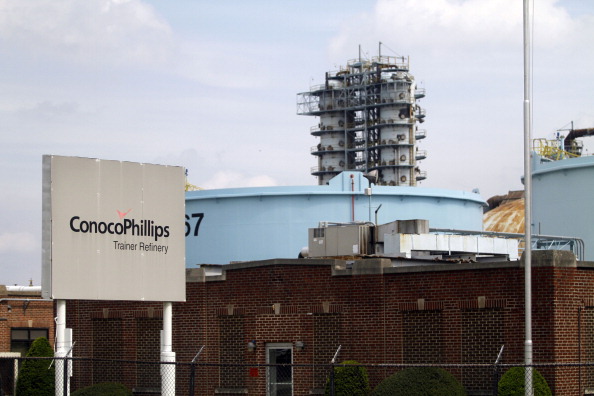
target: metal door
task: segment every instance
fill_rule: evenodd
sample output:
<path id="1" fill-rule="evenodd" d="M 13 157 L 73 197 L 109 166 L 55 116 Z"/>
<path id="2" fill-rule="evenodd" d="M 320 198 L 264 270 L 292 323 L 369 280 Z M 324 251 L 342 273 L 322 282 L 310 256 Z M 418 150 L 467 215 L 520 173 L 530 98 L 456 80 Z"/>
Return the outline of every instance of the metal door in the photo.
<path id="1" fill-rule="evenodd" d="M 286 364 L 288 366 L 267 366 L 267 396 L 293 396 L 293 374 L 291 365 L 292 363 L 292 343 L 279 343 L 277 344 L 267 344 L 266 348 L 267 364 L 274 365 L 282 365 Z"/>

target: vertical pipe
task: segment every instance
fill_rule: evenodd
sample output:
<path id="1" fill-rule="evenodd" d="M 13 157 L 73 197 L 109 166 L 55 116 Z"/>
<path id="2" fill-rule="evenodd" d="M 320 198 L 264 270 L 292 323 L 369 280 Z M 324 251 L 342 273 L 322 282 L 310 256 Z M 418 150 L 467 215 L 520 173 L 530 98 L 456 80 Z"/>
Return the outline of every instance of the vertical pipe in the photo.
<path id="1" fill-rule="evenodd" d="M 354 222 L 355 220 L 355 203 L 354 186 L 355 184 L 354 179 L 354 175 L 352 174 L 350 175 L 351 181 L 351 190 L 353 193 L 351 199 L 351 221 Z"/>
<path id="2" fill-rule="evenodd" d="M 578 308 L 578 361 L 579 365 L 578 378 L 578 393 L 582 395 L 582 387 L 581 383 L 582 375 L 581 354 L 582 356 L 581 350 L 582 338 L 581 333 L 582 335 L 581 326 L 581 314 L 582 308 L 580 305 Z"/>
<path id="3" fill-rule="evenodd" d="M 172 302 L 164 302 L 163 305 L 163 347 L 162 352 L 171 352 L 172 350 Z"/>
<path id="4" fill-rule="evenodd" d="M 372 203 L 371 198 L 372 192 L 371 188 L 371 184 L 370 182 L 369 193 L 369 217 L 368 221 L 371 222 L 372 222 Z"/>
<path id="5" fill-rule="evenodd" d="M 524 253 L 525 279 L 525 346 L 524 350 L 525 356 L 525 396 L 533 396 L 532 366 L 533 360 L 532 325 L 531 264 L 531 229 L 532 225 L 531 212 L 531 195 L 532 191 L 531 164 L 531 69 L 531 34 L 530 11 L 529 6 L 531 0 L 524 0 L 523 4 L 524 74 L 524 100 L 523 104 L 524 126 L 524 176 L 525 198 L 525 249 Z"/>
<path id="6" fill-rule="evenodd" d="M 163 302 L 163 326 L 161 344 L 161 361 L 168 364 L 161 364 L 161 394 L 164 396 L 175 396 L 175 391 L 176 380 L 175 376 L 176 372 L 175 359 L 175 352 L 172 351 L 172 302 Z"/>
<path id="7" fill-rule="evenodd" d="M 66 327 L 66 300 L 60 299 L 56 301 L 56 316 L 55 320 L 56 324 L 55 330 L 56 336 L 55 354 L 53 355 L 57 358 L 55 361 L 55 396 L 61 396 L 67 394 L 67 390 L 65 376 L 65 367 L 63 358 L 66 354 L 66 343 L 65 339 Z"/>
<path id="8" fill-rule="evenodd" d="M 382 205 L 381 203 L 376 209 L 375 212 L 375 224 L 377 230 L 378 220 L 378 212 L 380 209 Z M 376 236 L 377 238 L 377 235 Z"/>

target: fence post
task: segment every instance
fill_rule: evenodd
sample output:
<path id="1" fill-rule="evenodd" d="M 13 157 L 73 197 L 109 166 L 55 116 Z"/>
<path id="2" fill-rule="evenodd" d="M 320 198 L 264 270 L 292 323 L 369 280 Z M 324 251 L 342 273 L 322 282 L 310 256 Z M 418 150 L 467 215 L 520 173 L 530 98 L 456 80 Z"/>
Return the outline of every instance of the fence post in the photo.
<path id="1" fill-rule="evenodd" d="M 195 363 L 193 362 L 191 362 L 191 367 L 190 365 L 191 370 L 190 371 L 189 396 L 193 396 L 195 395 L 194 391 L 195 383 Z"/>
<path id="2" fill-rule="evenodd" d="M 498 392 L 499 372 L 499 368 L 500 362 L 504 348 L 503 344 L 494 364 L 493 377 L 493 396 L 497 396 Z"/>
<path id="3" fill-rule="evenodd" d="M 330 395 L 333 396 L 335 395 L 335 382 L 334 384 L 335 378 L 335 370 L 334 366 L 339 353 L 341 349 L 341 345 L 339 345 L 331 361 L 331 365 L 330 384 Z"/>
<path id="4" fill-rule="evenodd" d="M 330 383 L 330 396 L 335 396 L 334 378 L 335 376 L 334 367 L 334 363 L 331 364 Z"/>
<path id="5" fill-rule="evenodd" d="M 202 352 L 205 347 L 204 345 L 203 345 L 195 356 L 191 361 L 190 382 L 189 386 L 190 388 L 189 392 L 189 396 L 194 396 L 195 394 L 195 389 L 194 391 L 195 383 L 195 363 L 199 356 Z"/>
<path id="6" fill-rule="evenodd" d="M 493 377 L 492 392 L 493 396 L 497 396 L 498 392 L 498 375 L 499 367 L 497 363 L 495 363 L 494 366 L 493 373 Z"/>

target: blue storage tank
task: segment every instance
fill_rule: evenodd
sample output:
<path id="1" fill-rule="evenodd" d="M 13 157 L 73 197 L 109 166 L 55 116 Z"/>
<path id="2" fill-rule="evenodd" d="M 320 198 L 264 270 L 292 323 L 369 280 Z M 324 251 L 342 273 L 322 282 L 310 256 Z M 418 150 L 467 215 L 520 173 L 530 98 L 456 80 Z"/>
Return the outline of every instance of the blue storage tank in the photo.
<path id="1" fill-rule="evenodd" d="M 594 200 L 594 185 L 592 181 L 594 177 L 594 156 L 561 159 L 555 162 L 534 153 L 532 161 L 532 232 L 536 234 L 582 238 L 585 244 L 585 254 L 584 259 L 590 261 L 594 260 L 594 227 L 594 212 L 591 207 Z"/>
<path id="2" fill-rule="evenodd" d="M 226 264 L 233 261 L 245 261 L 278 258 L 297 258 L 300 250 L 308 245 L 308 229 L 317 227 L 320 221 L 336 222 L 367 221 L 375 222 L 375 211 L 381 205 L 377 213 L 378 224 L 407 219 L 429 219 L 429 227 L 481 231 L 484 201 L 479 194 L 461 191 L 415 187 L 372 186 L 372 195 L 365 194 L 370 182 L 359 172 L 343 172 L 331 180 L 328 185 L 243 188 L 192 191 L 186 193 L 186 267 L 193 267 L 202 264 Z"/>

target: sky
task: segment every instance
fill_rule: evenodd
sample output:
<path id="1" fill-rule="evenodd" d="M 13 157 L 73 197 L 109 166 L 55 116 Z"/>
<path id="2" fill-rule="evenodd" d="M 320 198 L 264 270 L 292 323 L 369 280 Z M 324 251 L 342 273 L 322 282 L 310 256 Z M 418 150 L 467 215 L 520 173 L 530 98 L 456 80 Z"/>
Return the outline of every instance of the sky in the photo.
<path id="1" fill-rule="evenodd" d="M 427 136 L 418 146 L 429 154 L 419 167 L 429 175 L 419 186 L 469 191 L 478 188 L 484 198 L 522 188 L 520 180 L 523 170 L 523 67 L 522 0 L 303 0 L 299 1 L 241 0 L 60 0 L 0 0 L 0 284 L 41 284 L 41 163 L 43 154 L 75 156 L 183 166 L 188 169 L 190 183 L 206 189 L 249 186 L 308 185 L 317 184 L 309 169 L 317 164 L 309 149 L 318 143 L 308 129 L 319 122 L 313 117 L 296 115 L 297 94 L 323 82 L 325 71 L 334 71 L 359 55 L 359 45 L 364 58 L 375 56 L 382 41 L 382 55 L 409 56 L 411 72 L 427 94 L 419 103 L 426 111 Z M 556 130 L 568 127 L 573 120 L 575 128 L 594 127 L 594 2 L 577 0 L 535 0 L 533 7 L 533 137 L 552 138 Z"/>

